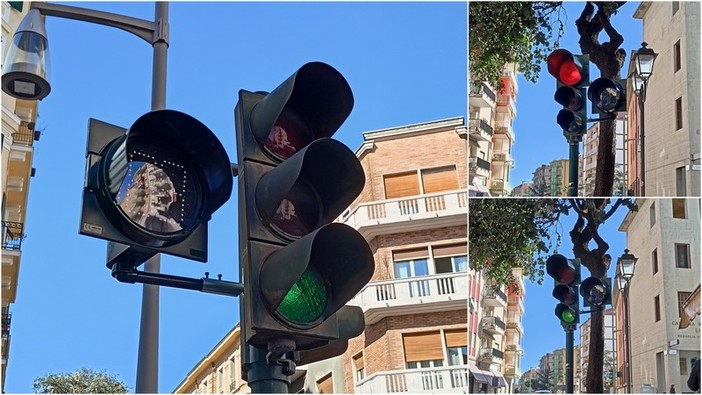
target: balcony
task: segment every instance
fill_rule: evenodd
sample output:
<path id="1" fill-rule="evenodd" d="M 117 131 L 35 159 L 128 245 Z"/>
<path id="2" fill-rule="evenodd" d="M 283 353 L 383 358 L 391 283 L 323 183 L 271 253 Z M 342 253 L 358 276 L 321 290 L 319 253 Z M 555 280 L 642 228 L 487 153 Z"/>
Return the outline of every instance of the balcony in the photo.
<path id="1" fill-rule="evenodd" d="M 23 230 L 23 223 L 15 222 L 2 221 L 2 249 L 6 250 L 15 251 L 20 251 L 22 241 L 25 237 Z"/>
<path id="2" fill-rule="evenodd" d="M 513 377 L 521 377 L 522 373 L 521 369 L 517 367 L 506 367 L 504 376 L 512 378 Z"/>
<path id="3" fill-rule="evenodd" d="M 469 136 L 474 139 L 480 141 L 491 141 L 494 131 L 492 127 L 486 120 L 482 119 L 469 119 Z"/>
<path id="4" fill-rule="evenodd" d="M 471 82 L 470 87 L 469 98 L 469 102 L 470 106 L 479 107 L 493 107 L 496 102 L 496 96 L 493 90 L 489 86 L 484 83 L 475 84 L 474 82 Z"/>
<path id="5" fill-rule="evenodd" d="M 508 317 L 506 326 L 507 330 L 507 331 L 514 330 L 518 331 L 521 335 L 525 334 L 524 333 L 523 327 L 521 321 L 522 320 L 510 320 L 510 317 Z"/>
<path id="6" fill-rule="evenodd" d="M 2 337 L 4 338 L 8 336 L 10 331 L 11 322 L 11 318 L 12 314 L 8 312 L 8 313 L 3 312 L 2 315 Z"/>
<path id="7" fill-rule="evenodd" d="M 507 195 L 512 192 L 511 191 L 512 189 L 510 184 L 500 179 L 496 179 L 492 181 L 490 190 L 493 195 L 493 196 L 498 195 Z"/>
<path id="8" fill-rule="evenodd" d="M 511 125 L 506 125 L 502 126 L 496 126 L 495 130 L 495 134 L 500 134 L 505 135 L 509 138 L 512 143 L 514 143 L 515 139 L 513 128 Z"/>
<path id="9" fill-rule="evenodd" d="M 365 286 L 351 301 L 352 305 L 360 306 L 365 314 L 366 326 L 375 323 L 386 317 L 407 314 L 447 311 L 466 308 L 467 300 L 467 275 L 463 272 L 434 275 L 372 282 Z"/>
<path id="10" fill-rule="evenodd" d="M 480 176 L 487 178 L 489 175 L 491 166 L 489 162 L 481 158 L 469 158 L 469 170 L 470 174 Z"/>
<path id="11" fill-rule="evenodd" d="M 346 224 L 355 228 L 368 240 L 379 234 L 413 231 L 451 226 L 466 225 L 467 203 L 467 190 L 456 190 L 431 194 L 362 203 L 342 215 L 341 221 Z"/>
<path id="12" fill-rule="evenodd" d="M 35 124 L 33 123 L 22 121 L 18 130 L 12 134 L 12 140 L 13 144 L 21 145 L 26 146 L 33 146 L 33 142 L 36 140 L 39 140 L 40 132 L 34 130 Z"/>
<path id="13" fill-rule="evenodd" d="M 482 293 L 482 300 L 484 306 L 497 307 L 505 307 L 507 304 L 507 296 L 500 290 L 495 290 L 487 286 Z"/>
<path id="14" fill-rule="evenodd" d="M 493 161 L 502 162 L 508 162 L 512 161 L 511 153 L 507 152 L 493 152 Z"/>
<path id="15" fill-rule="evenodd" d="M 523 351 L 523 350 L 519 344 L 507 344 L 505 347 L 505 352 L 519 352 Z"/>
<path id="16" fill-rule="evenodd" d="M 515 295 L 516 296 L 509 296 L 508 299 L 508 306 L 507 304 L 508 311 L 513 310 L 514 310 L 518 311 L 520 316 L 523 315 L 524 311 L 524 307 L 523 298 Z"/>
<path id="17" fill-rule="evenodd" d="M 466 393 L 468 384 L 468 367 L 464 365 L 456 366 L 433 368 L 411 369 L 379 372 L 356 384 L 355 393 L 376 394 L 403 393 L 435 393 L 448 394 L 455 393 L 457 394 Z"/>
<path id="18" fill-rule="evenodd" d="M 501 363 L 504 359 L 504 353 L 496 348 L 480 348 L 478 358 L 479 361 L 485 363 Z"/>
<path id="19" fill-rule="evenodd" d="M 488 316 L 482 318 L 480 322 L 481 329 L 486 333 L 492 335 L 500 335 L 504 334 L 506 326 L 502 320 L 497 317 L 493 316 Z"/>
<path id="20" fill-rule="evenodd" d="M 497 102 L 497 110 L 499 111 L 504 108 L 508 108 L 511 114 L 511 118 L 516 118 L 517 114 L 516 107 L 514 100 L 511 95 L 507 94 L 501 94 L 497 96 L 496 104 Z"/>

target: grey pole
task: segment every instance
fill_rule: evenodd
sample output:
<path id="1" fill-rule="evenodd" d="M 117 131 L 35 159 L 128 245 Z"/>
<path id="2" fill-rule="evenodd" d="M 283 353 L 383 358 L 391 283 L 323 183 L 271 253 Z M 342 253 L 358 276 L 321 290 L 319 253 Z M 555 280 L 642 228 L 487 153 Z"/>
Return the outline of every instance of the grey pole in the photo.
<path id="1" fill-rule="evenodd" d="M 135 393 L 158 393 L 159 331 L 159 304 L 160 294 L 158 285 L 143 284 L 143 290 L 137 368 Z M 154 34 L 153 53 L 152 94 L 151 107 L 152 111 L 164 109 L 166 104 L 167 51 L 168 47 L 167 38 L 169 29 L 168 22 L 168 1 L 156 1 L 155 6 L 155 16 L 156 30 Z M 145 271 L 152 273 L 160 273 L 160 253 L 145 262 Z"/>
<path id="2" fill-rule="evenodd" d="M 574 389 L 573 377 L 574 367 L 573 363 L 574 355 L 574 325 L 567 325 L 566 330 L 566 348 L 565 352 L 566 356 L 566 379 L 565 377 L 566 385 L 566 390 L 565 392 L 570 394 L 574 393 L 573 389 Z"/>
<path id="3" fill-rule="evenodd" d="M 570 183 L 569 185 L 568 196 L 574 197 L 578 197 L 578 165 L 579 147 L 579 143 L 578 139 L 571 138 L 569 142 L 569 178 Z"/>
<path id="4" fill-rule="evenodd" d="M 641 196 L 646 196 L 645 187 L 645 163 L 646 159 L 645 154 L 645 115 L 644 110 L 645 104 L 645 93 L 646 89 L 647 81 L 643 83 L 641 95 L 638 98 L 639 105 L 640 111 L 640 127 L 641 149 Z"/>
<path id="5" fill-rule="evenodd" d="M 630 327 L 629 314 L 629 287 L 630 285 L 627 280 L 624 290 L 625 328 L 626 340 L 625 344 L 626 348 L 625 352 L 626 356 L 626 363 L 625 367 L 627 372 L 627 393 L 630 394 L 632 393 L 631 363 Z"/>

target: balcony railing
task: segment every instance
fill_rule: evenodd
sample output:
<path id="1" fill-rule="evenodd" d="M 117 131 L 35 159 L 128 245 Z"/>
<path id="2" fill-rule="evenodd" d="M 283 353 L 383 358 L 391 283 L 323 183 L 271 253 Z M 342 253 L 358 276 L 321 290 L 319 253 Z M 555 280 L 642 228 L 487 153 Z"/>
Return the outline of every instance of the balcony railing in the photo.
<path id="1" fill-rule="evenodd" d="M 426 305 L 433 302 L 444 302 L 467 299 L 467 277 L 464 272 L 452 273 L 372 282 L 367 285 L 352 299 L 351 304 L 361 307 L 364 312 L 373 309 L 391 308 L 401 306 L 414 308 Z"/>
<path id="2" fill-rule="evenodd" d="M 504 359 L 504 355 L 503 351 L 493 348 L 488 348 L 490 347 L 486 348 L 481 348 L 479 351 L 479 359 L 484 360 L 492 360 L 495 358 L 503 360 Z"/>
<path id="3" fill-rule="evenodd" d="M 516 117 L 516 107 L 513 99 L 510 95 L 506 94 L 501 94 L 497 96 L 497 105 L 500 106 L 505 106 L 509 107 L 510 110 L 513 118 Z"/>
<path id="4" fill-rule="evenodd" d="M 38 140 L 38 133 L 34 131 L 35 124 L 33 123 L 22 121 L 18 130 L 18 131 L 12 134 L 12 140 L 14 144 L 18 144 L 22 145 L 31 146 L 33 145 L 34 140 Z"/>
<path id="5" fill-rule="evenodd" d="M 486 304 L 497 307 L 498 306 L 507 305 L 507 297 L 504 292 L 498 289 L 496 290 L 489 287 L 486 287 L 483 291 L 482 295 L 484 300 Z"/>
<path id="6" fill-rule="evenodd" d="M 492 181 L 491 186 L 491 191 L 498 191 L 498 194 L 502 194 L 511 192 L 511 187 L 509 183 L 510 182 L 504 182 L 504 181 L 500 179 L 496 179 Z"/>
<path id="7" fill-rule="evenodd" d="M 12 313 L 2 313 L 2 337 L 4 338 L 8 336 L 10 331 Z"/>
<path id="8" fill-rule="evenodd" d="M 424 216 L 428 218 L 432 218 L 443 212 L 450 214 L 466 208 L 467 204 L 467 190 L 422 195 L 413 197 L 392 199 L 359 204 L 354 210 L 342 216 L 342 220 L 345 224 L 356 227 L 379 224 L 383 222 L 400 222 Z"/>
<path id="9" fill-rule="evenodd" d="M 504 375 L 508 377 L 518 377 L 522 375 L 521 369 L 516 367 L 508 367 L 505 369 L 505 373 Z"/>
<path id="10" fill-rule="evenodd" d="M 25 237 L 23 230 L 23 223 L 15 222 L 2 221 L 2 248 L 8 250 L 13 250 L 17 251 L 21 250 L 21 245 L 22 241 Z"/>
<path id="11" fill-rule="evenodd" d="M 469 172 L 487 177 L 489 174 L 491 166 L 489 162 L 481 158 L 469 158 Z"/>
<path id="12" fill-rule="evenodd" d="M 480 324 L 483 330 L 488 333 L 493 334 L 503 334 L 505 330 L 506 326 L 502 320 L 494 316 L 482 317 Z"/>
<path id="13" fill-rule="evenodd" d="M 524 334 L 524 332 L 522 324 L 520 320 L 510 320 L 508 316 L 507 325 L 506 324 L 507 330 L 515 329 L 517 330 L 522 334 Z"/>
<path id="14" fill-rule="evenodd" d="M 469 119 L 469 131 L 475 131 L 484 133 L 490 136 L 492 136 L 494 132 L 493 128 L 488 122 L 483 119 Z"/>
<path id="15" fill-rule="evenodd" d="M 443 394 L 452 393 L 466 393 L 468 384 L 467 374 L 468 370 L 466 365 L 448 367 L 413 369 L 379 372 L 372 375 L 357 384 L 355 393 L 378 394 L 401 393 L 439 393 Z"/>
<path id="16" fill-rule="evenodd" d="M 470 87 L 470 96 L 487 96 L 490 100 L 493 104 L 496 100 L 496 95 L 491 88 L 484 83 L 474 84 L 476 83 L 471 82 Z"/>

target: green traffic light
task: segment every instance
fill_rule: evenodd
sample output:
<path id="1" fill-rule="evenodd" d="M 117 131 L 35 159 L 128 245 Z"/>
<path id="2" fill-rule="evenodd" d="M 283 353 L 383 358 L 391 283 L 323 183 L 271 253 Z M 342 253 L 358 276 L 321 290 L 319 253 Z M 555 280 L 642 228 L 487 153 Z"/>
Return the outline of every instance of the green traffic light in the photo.
<path id="1" fill-rule="evenodd" d="M 573 323 L 575 320 L 575 316 L 571 310 L 566 310 L 562 312 L 561 317 L 562 320 L 567 323 Z"/>
<path id="2" fill-rule="evenodd" d="M 328 298 L 327 287 L 321 276 L 314 270 L 308 268 L 301 276 L 297 282 L 292 286 L 279 305 L 277 311 L 282 317 L 291 322 L 302 325 L 309 325 L 320 319 L 327 305 Z"/>

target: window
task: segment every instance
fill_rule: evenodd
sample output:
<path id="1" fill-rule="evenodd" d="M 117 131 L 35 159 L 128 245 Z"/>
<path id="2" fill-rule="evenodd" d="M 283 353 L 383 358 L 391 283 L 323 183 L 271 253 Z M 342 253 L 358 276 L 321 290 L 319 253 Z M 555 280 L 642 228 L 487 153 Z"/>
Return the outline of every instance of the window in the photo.
<path id="1" fill-rule="evenodd" d="M 674 218 L 681 219 L 685 219 L 686 217 L 685 208 L 686 200 L 684 199 L 672 199 L 673 217 Z"/>
<path id="2" fill-rule="evenodd" d="M 235 360 L 237 357 L 236 355 L 229 360 L 229 367 L 230 367 L 229 371 L 230 387 L 230 391 L 233 391 L 234 388 L 236 388 L 236 371 L 237 371 L 236 367 L 237 365 Z"/>
<path id="3" fill-rule="evenodd" d="M 673 53 L 674 55 L 674 72 L 677 72 L 681 67 L 681 55 L 680 40 L 678 40 L 674 45 Z"/>
<path id="4" fill-rule="evenodd" d="M 653 272 L 654 276 L 658 271 L 658 258 L 657 249 L 654 249 L 652 252 L 651 256 Z"/>
<path id="5" fill-rule="evenodd" d="M 661 317 L 660 316 L 660 296 L 658 295 L 654 297 L 654 318 L 655 318 L 654 322 L 656 322 L 660 321 Z"/>
<path id="6" fill-rule="evenodd" d="M 390 199 L 428 194 L 459 189 L 459 183 L 455 165 L 426 169 L 383 176 L 386 199 Z"/>
<path id="7" fill-rule="evenodd" d="M 219 392 L 220 393 L 224 393 L 224 374 L 223 367 L 218 370 L 217 379 L 217 389 Z"/>
<path id="8" fill-rule="evenodd" d="M 675 130 L 679 130 L 682 129 L 683 125 L 683 120 L 682 97 L 679 98 L 675 100 L 675 116 L 676 126 Z"/>
<path id="9" fill-rule="evenodd" d="M 393 253 L 394 267 L 394 278 L 398 279 L 405 278 L 426 276 L 430 274 L 428 264 L 428 248 L 420 248 L 411 250 L 399 251 Z M 430 295 L 430 285 L 428 281 L 410 281 L 408 284 L 410 297 L 421 297 Z"/>
<path id="10" fill-rule="evenodd" d="M 672 4 L 672 14 L 675 15 L 679 9 L 680 6 L 679 1 L 673 1 Z"/>
<path id="11" fill-rule="evenodd" d="M 457 175 L 455 165 L 431 169 L 421 170 L 421 174 L 423 191 L 426 194 L 454 190 L 459 188 Z"/>
<path id="12" fill-rule="evenodd" d="M 466 328 L 456 329 L 444 330 L 444 336 L 446 344 L 448 364 L 449 366 L 464 365 L 468 365 L 467 346 L 467 337 L 468 333 Z"/>
<path id="13" fill-rule="evenodd" d="M 691 268 L 690 263 L 690 253 L 689 244 L 681 244 L 675 243 L 675 252 L 676 268 Z"/>
<path id="14" fill-rule="evenodd" d="M 691 294 L 691 292 L 683 292 L 679 291 L 677 294 L 678 298 L 678 304 L 679 316 L 681 316 L 682 318 L 683 312 L 683 304 L 688 298 Z"/>
<path id="15" fill-rule="evenodd" d="M 651 228 L 655 225 L 656 221 L 656 216 L 655 203 L 652 203 L 649 210 L 650 218 L 650 226 Z"/>
<path id="16" fill-rule="evenodd" d="M 688 374 L 687 358 L 681 357 L 680 357 L 679 361 L 680 375 L 683 376 L 687 376 Z"/>
<path id="17" fill-rule="evenodd" d="M 316 382 L 318 390 L 318 393 L 323 394 L 327 394 L 334 393 L 333 390 L 333 383 L 332 374 L 330 371 L 330 373 L 324 376 Z"/>
<path id="18" fill-rule="evenodd" d="M 364 365 L 363 354 L 362 352 L 352 357 L 353 363 L 353 368 L 355 372 L 355 382 L 357 383 L 361 381 L 365 378 L 365 372 Z"/>
<path id="19" fill-rule="evenodd" d="M 456 244 L 458 245 L 436 246 L 432 247 L 432 251 L 434 259 L 435 273 L 439 274 L 443 273 L 462 272 L 467 272 L 467 244 Z"/>
<path id="20" fill-rule="evenodd" d="M 685 166 L 679 167 L 675 169 L 676 191 L 676 196 L 686 196 L 686 181 Z"/>

